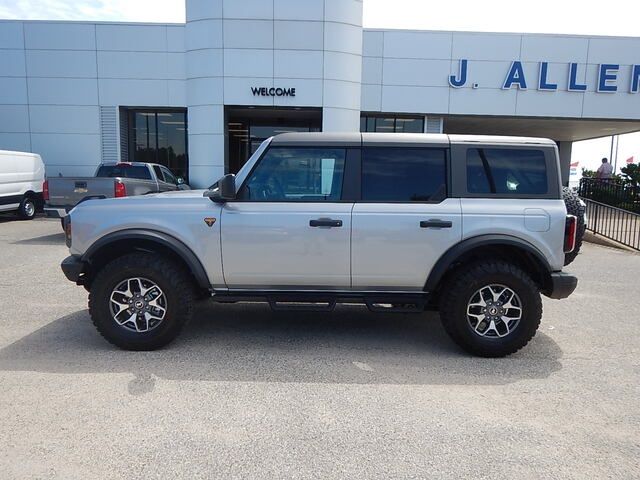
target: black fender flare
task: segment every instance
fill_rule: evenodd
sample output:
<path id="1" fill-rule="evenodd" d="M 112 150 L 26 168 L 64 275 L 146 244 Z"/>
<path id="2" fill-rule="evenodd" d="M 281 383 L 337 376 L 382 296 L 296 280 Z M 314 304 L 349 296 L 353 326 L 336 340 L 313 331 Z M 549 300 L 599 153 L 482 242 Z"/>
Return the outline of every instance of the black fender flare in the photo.
<path id="1" fill-rule="evenodd" d="M 126 240 L 146 240 L 157 244 L 169 249 L 184 261 L 194 276 L 199 287 L 206 289 L 212 289 L 205 269 L 200 261 L 190 248 L 181 241 L 174 237 L 166 233 L 152 230 L 142 229 L 127 229 L 108 234 L 98 240 L 91 245 L 81 257 L 82 262 L 91 263 L 92 257 L 103 248 L 115 242 Z"/>
<path id="2" fill-rule="evenodd" d="M 455 245 L 445 252 L 438 260 L 432 269 L 425 284 L 425 291 L 430 292 L 435 290 L 449 268 L 456 260 L 466 253 L 478 247 L 491 246 L 511 246 L 516 247 L 530 254 L 544 269 L 549 274 L 553 271 L 544 255 L 537 247 L 526 241 L 514 236 L 499 234 L 487 234 L 473 237 L 466 239 Z"/>

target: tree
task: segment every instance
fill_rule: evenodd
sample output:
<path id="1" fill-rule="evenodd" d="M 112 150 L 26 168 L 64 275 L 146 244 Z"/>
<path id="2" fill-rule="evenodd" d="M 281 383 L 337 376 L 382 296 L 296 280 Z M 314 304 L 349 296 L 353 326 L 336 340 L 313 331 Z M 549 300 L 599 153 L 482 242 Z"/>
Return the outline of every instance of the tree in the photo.
<path id="1" fill-rule="evenodd" d="M 622 177 L 624 182 L 628 185 L 630 185 L 637 188 L 640 183 L 640 164 L 629 164 L 621 169 Z"/>

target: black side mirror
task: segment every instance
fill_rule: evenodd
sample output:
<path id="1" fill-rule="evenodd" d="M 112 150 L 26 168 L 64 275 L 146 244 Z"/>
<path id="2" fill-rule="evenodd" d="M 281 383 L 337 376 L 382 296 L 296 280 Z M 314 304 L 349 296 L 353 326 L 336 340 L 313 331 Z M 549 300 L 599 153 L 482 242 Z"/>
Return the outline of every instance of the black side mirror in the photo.
<path id="1" fill-rule="evenodd" d="M 216 203 L 222 203 L 236 199 L 235 174 L 228 174 L 224 176 L 215 184 L 209 190 L 205 191 L 204 196 L 209 198 Z"/>

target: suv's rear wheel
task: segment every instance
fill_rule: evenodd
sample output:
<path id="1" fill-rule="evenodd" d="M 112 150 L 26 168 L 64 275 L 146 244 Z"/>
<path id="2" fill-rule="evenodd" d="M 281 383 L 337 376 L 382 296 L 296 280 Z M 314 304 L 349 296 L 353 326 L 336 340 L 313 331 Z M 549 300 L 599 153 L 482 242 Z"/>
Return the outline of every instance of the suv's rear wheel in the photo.
<path id="1" fill-rule="evenodd" d="M 89 309 L 92 320 L 98 330 L 110 343 L 127 350 L 152 350 L 163 347 L 177 337 L 183 327 L 192 316 L 194 293 L 191 281 L 187 273 L 181 266 L 170 260 L 148 253 L 132 253 L 116 259 L 104 266 L 92 283 L 89 298 Z"/>
<path id="2" fill-rule="evenodd" d="M 542 311 L 542 306 L 539 289 L 529 275 L 517 266 L 504 261 L 495 260 L 476 263 L 459 270 L 445 283 L 441 297 L 440 314 L 444 328 L 453 340 L 465 350 L 473 354 L 485 357 L 501 357 L 516 352 L 527 344 L 535 334 L 540 322 Z"/>

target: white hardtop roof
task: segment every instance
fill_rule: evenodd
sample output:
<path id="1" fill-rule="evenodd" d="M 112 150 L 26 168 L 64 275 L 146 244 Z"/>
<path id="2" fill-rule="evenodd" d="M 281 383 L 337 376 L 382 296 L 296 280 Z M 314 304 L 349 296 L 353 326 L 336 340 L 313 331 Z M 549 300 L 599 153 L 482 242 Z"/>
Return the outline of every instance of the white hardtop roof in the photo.
<path id="1" fill-rule="evenodd" d="M 477 135 L 464 135 L 452 134 L 448 136 L 451 143 L 484 143 L 517 144 L 555 145 L 556 144 L 553 140 L 546 138 L 532 137 L 510 136 Z"/>
<path id="2" fill-rule="evenodd" d="M 449 142 L 457 144 L 464 143 L 505 144 L 520 144 L 555 145 L 554 141 L 546 138 L 507 136 L 479 135 L 436 134 L 418 133 L 388 133 L 370 132 L 364 133 L 352 132 L 348 133 L 316 132 L 312 133 L 300 132 L 278 134 L 272 138 L 272 145 L 325 145 L 329 144 L 336 145 L 354 146 L 362 144 L 386 146 L 398 144 L 449 144 Z"/>

